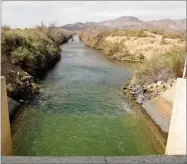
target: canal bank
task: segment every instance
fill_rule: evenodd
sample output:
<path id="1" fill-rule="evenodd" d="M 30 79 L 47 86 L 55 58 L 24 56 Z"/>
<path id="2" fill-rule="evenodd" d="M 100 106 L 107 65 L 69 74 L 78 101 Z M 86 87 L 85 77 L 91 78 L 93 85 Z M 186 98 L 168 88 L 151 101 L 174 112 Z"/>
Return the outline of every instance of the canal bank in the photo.
<path id="1" fill-rule="evenodd" d="M 85 46 L 75 38 L 74 41 L 63 45 L 62 57 L 61 61 L 47 75 L 45 79 L 41 81 L 41 93 L 31 104 L 24 106 L 22 111 L 19 116 L 15 119 L 12 125 L 12 132 L 14 155 L 28 156 L 32 155 L 39 156 L 47 155 L 58 156 L 97 156 L 106 155 L 111 156 L 164 154 L 164 151 L 154 131 L 151 130 L 150 124 L 143 115 L 138 117 L 132 108 L 131 104 L 123 99 L 118 93 L 121 86 L 125 82 L 133 75 L 133 69 L 131 63 L 123 63 L 108 60 L 102 56 L 99 52 Z"/>

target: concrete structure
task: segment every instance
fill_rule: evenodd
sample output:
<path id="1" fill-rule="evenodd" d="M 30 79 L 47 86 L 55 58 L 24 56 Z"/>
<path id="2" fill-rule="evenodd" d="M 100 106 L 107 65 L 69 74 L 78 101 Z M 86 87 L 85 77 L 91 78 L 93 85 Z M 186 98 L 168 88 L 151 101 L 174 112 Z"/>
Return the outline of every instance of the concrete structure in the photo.
<path id="1" fill-rule="evenodd" d="M 102 156 L 98 157 L 2 157 L 2 164 L 27 164 L 25 163 L 34 164 L 68 164 L 115 164 L 140 164 L 144 163 L 149 164 L 186 164 L 186 157 L 185 155 L 177 156 L 171 156 L 161 155 L 159 156 L 138 156 L 114 157 L 106 157 Z"/>
<path id="2" fill-rule="evenodd" d="M 9 117 L 8 104 L 7 97 L 6 86 L 5 77 L 1 77 L 1 122 L 2 126 L 1 131 L 1 155 L 6 156 L 8 155 L 12 155 L 12 142 L 11 135 L 10 124 Z"/>
<path id="3" fill-rule="evenodd" d="M 166 151 L 165 153 L 169 155 L 184 154 L 186 154 L 186 109 L 186 103 L 187 95 L 186 97 L 187 91 L 187 79 L 184 79 L 178 78 L 177 81 L 175 93 L 175 97 L 173 107 L 172 115 L 170 125 L 168 138 L 166 147 Z"/>
<path id="4" fill-rule="evenodd" d="M 187 54 L 186 52 L 185 62 L 183 72 L 183 78 L 187 77 Z M 187 49 L 186 48 L 186 50 L 187 50 Z"/>
<path id="5" fill-rule="evenodd" d="M 174 86 L 169 89 L 153 99 L 146 102 L 142 105 L 142 106 L 145 110 L 150 116 L 153 120 L 160 128 L 163 132 L 168 133 L 169 131 L 170 122 L 171 118 L 173 104 L 175 92 L 175 86 Z"/>
<path id="6" fill-rule="evenodd" d="M 157 97 L 143 104 L 142 106 L 151 117 L 154 121 L 161 129 L 161 130 L 167 134 L 168 132 L 168 137 L 165 154 L 172 155 L 182 154 L 186 154 L 186 103 L 187 95 L 186 97 L 187 87 L 187 80 L 185 79 L 178 78 L 175 86 L 174 86 Z"/>

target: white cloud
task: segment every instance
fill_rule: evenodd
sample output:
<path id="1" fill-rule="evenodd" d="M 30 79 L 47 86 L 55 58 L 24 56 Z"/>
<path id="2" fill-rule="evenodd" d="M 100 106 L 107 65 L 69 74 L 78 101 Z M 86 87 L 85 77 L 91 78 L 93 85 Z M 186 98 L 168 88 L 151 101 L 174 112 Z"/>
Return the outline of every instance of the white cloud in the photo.
<path id="1" fill-rule="evenodd" d="M 9 25 L 13 27 L 29 27 L 38 24 L 42 21 L 46 23 L 50 23 L 56 21 L 60 25 L 78 22 L 94 21 L 98 22 L 104 20 L 116 18 L 122 16 L 135 16 L 143 20 L 148 20 L 169 18 L 174 19 L 181 19 L 186 17 L 186 1 L 128 1 L 69 1 L 27 1 L 29 2 L 23 1 L 2 1 L 2 23 Z"/>

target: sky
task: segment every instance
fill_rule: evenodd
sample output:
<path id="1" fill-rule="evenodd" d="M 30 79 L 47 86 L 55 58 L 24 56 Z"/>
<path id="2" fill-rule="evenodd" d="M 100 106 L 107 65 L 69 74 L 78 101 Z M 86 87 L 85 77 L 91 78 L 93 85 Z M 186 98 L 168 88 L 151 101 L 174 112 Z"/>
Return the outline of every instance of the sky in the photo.
<path id="1" fill-rule="evenodd" d="M 13 28 L 19 28 L 32 27 L 38 25 L 42 22 L 46 24 L 55 23 L 58 25 L 63 25 L 71 23 L 92 21 L 97 22 L 114 19 L 123 16 L 134 16 L 144 21 L 164 19 L 182 19 L 186 18 L 186 1 L 28 1 L 30 2 L 22 1 L 2 1 L 2 24 L 11 26 Z"/>

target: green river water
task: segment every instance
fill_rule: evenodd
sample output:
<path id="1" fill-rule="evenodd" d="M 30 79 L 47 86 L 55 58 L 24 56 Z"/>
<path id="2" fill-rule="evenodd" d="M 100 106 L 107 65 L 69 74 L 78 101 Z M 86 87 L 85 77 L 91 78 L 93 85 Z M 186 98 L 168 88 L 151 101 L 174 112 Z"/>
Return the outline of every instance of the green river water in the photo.
<path id="1" fill-rule="evenodd" d="M 12 132 L 14 155 L 25 156 L 113 156 L 140 155 L 161 154 L 163 151 L 156 135 L 152 129 L 150 124 L 143 116 L 139 117 L 133 112 L 130 104 L 119 95 L 120 87 L 131 77 L 133 69 L 131 64 L 127 63 L 122 63 L 108 60 L 99 52 L 85 46 L 75 38 L 73 42 L 66 43 L 62 47 L 62 59 L 47 75 L 44 80 L 41 81 L 42 91 L 41 95 L 36 97 L 32 103 L 23 107 L 22 111 L 17 118 L 13 121 L 12 128 Z"/>

